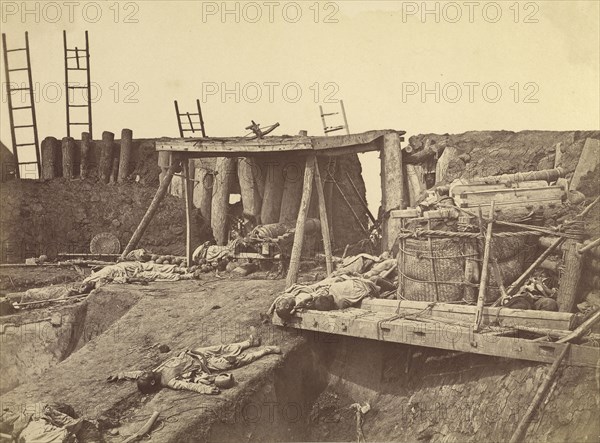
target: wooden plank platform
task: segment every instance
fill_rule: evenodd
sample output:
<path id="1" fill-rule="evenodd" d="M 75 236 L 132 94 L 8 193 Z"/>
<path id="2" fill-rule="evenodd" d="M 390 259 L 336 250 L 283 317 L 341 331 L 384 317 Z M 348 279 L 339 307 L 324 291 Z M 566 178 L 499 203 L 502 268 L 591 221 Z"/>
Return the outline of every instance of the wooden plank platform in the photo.
<path id="1" fill-rule="evenodd" d="M 414 319 L 399 318 L 387 312 L 376 312 L 355 308 L 350 308 L 343 310 L 323 312 L 310 310 L 296 314 L 285 326 L 277 315 L 273 315 L 273 324 L 300 329 L 398 343 L 493 356 L 549 363 L 553 362 L 566 345 L 548 342 L 538 342 L 523 338 L 499 336 L 493 333 L 474 333 L 471 327 L 445 323 L 431 319 L 421 321 Z M 575 366 L 596 367 L 600 360 L 600 348 L 573 344 L 565 359 L 566 364 Z"/>
<path id="2" fill-rule="evenodd" d="M 250 140 L 243 137 L 213 138 L 194 138 L 162 139 L 156 141 L 156 150 L 161 151 L 185 153 L 186 157 L 237 157 L 247 155 L 254 155 L 280 153 L 286 153 L 305 154 L 313 151 L 317 155 L 324 155 L 331 156 L 380 150 L 381 144 L 378 140 L 386 134 L 393 133 L 404 135 L 406 131 L 386 130 L 375 130 L 362 133 L 336 136 L 268 136 L 261 139 Z"/>

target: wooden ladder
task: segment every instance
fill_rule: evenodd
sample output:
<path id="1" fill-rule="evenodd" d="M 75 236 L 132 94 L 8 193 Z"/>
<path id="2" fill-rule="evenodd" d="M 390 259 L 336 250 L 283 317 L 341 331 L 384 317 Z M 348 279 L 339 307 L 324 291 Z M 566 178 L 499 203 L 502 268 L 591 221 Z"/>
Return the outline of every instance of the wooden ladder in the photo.
<path id="1" fill-rule="evenodd" d="M 2 34 L 8 108 L 13 152 L 16 164 L 15 173 L 16 178 L 38 179 L 40 175 L 40 159 L 39 144 L 33 87 L 28 36 L 25 31 L 25 46 L 21 48 L 8 49 L 6 41 L 6 34 Z M 13 69 L 9 68 L 9 53 L 15 53 L 24 51 L 26 60 L 25 65 Z M 22 91 L 29 97 L 15 107 L 13 103 L 13 92 Z M 18 83 L 12 83 L 10 77 L 13 72 L 26 72 L 27 78 Z M 15 120 L 24 119 L 23 112 L 14 112 L 28 110 L 30 115 L 30 121 L 25 124 L 15 124 Z M 29 139 L 25 133 L 29 131 Z M 35 168 L 27 167 L 35 164 Z"/>
<path id="2" fill-rule="evenodd" d="M 64 53 L 65 80 L 66 98 L 66 114 L 67 136 L 71 137 L 71 126 L 87 126 L 87 131 L 90 135 L 93 139 L 92 124 L 91 82 L 90 69 L 90 59 L 88 31 L 85 31 L 85 48 L 76 47 L 72 48 L 68 48 L 66 31 L 63 31 Z M 87 122 L 73 122 L 72 113 L 72 108 L 87 108 Z M 73 82 L 69 75 L 69 71 L 84 71 L 85 75 L 85 80 L 81 79 L 81 82 Z M 71 103 L 71 93 L 78 90 L 85 91 L 83 94 L 83 103 Z"/>
<path id="3" fill-rule="evenodd" d="M 180 113 L 177 100 L 174 101 L 175 110 L 178 124 L 179 133 L 181 138 L 184 138 L 184 133 L 187 132 L 195 133 L 197 132 L 201 133 L 202 137 L 206 138 L 204 122 L 201 107 L 200 102 L 197 98 L 196 102 L 197 106 L 197 113 L 189 113 L 191 112 Z M 182 121 L 182 117 L 186 117 L 186 122 L 185 120 L 186 127 L 184 127 L 184 121 Z M 197 119 L 191 117 L 198 117 L 198 121 L 194 121 Z M 199 125 L 199 128 L 196 128 L 195 125 Z"/>

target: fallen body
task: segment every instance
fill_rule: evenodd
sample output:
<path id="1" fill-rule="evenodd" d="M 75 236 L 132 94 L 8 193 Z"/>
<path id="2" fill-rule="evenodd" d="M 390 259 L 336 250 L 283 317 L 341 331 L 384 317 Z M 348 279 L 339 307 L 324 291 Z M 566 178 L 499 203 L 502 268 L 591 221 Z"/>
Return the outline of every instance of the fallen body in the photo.
<path id="1" fill-rule="evenodd" d="M 130 371 L 118 373 L 108 377 L 108 381 L 127 380 L 137 380 L 137 385 L 140 391 L 146 394 L 156 392 L 162 388 L 166 387 L 177 390 L 188 390 L 205 394 L 219 394 L 220 388 L 215 383 L 221 377 L 226 382 L 227 377 L 232 379 L 231 375 L 223 376 L 221 372 L 237 368 L 251 363 L 266 355 L 282 353 L 278 346 L 268 346 L 252 352 L 243 352 L 247 349 L 260 346 L 260 339 L 251 334 L 247 340 L 233 344 L 202 347 L 191 350 L 186 350 L 167 360 L 152 371 Z M 230 387 L 223 383 L 222 387 Z"/>

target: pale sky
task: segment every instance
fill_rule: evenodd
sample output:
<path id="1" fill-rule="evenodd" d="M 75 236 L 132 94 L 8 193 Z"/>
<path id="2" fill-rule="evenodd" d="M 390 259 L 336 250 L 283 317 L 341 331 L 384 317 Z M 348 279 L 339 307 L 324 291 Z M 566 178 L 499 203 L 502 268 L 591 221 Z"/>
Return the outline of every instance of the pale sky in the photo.
<path id="1" fill-rule="evenodd" d="M 343 98 L 352 133 L 376 129 L 404 129 L 410 135 L 426 132 L 457 133 L 472 130 L 560 130 L 600 128 L 600 1 L 563 1 L 401 2 L 349 1 L 327 2 L 226 2 L 177 1 L 21 2 L 2 1 L 2 32 L 7 34 L 9 48 L 19 47 L 29 31 L 40 141 L 49 134 L 59 138 L 66 135 L 62 30 L 67 29 L 70 46 L 83 46 L 84 30 L 90 31 L 92 81 L 101 95 L 93 105 L 94 138 L 100 138 L 102 130 L 113 131 L 118 138 L 123 127 L 131 128 L 137 138 L 178 135 L 172 100 L 178 99 L 181 110 L 195 110 L 195 99 L 201 99 L 208 136 L 244 135 L 251 119 L 264 124 L 281 123 L 275 134 L 296 134 L 303 129 L 312 134 L 322 134 L 318 104 Z M 379 168 L 373 156 L 363 162 L 370 206 L 377 207 L 379 200 Z M 11 147 L 2 59 L 1 140 Z M 337 110 L 336 103 L 328 103 L 324 110 Z M 17 68 L 17 57 L 9 65 Z"/>

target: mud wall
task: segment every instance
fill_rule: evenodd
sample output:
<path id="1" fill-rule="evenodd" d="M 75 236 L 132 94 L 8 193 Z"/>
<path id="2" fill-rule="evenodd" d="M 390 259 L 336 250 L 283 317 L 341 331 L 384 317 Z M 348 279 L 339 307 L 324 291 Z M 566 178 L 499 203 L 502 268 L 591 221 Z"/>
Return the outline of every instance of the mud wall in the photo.
<path id="1" fill-rule="evenodd" d="M 58 253 L 88 253 L 90 240 L 97 234 L 108 231 L 118 237 L 123 249 L 143 216 L 155 192 L 155 188 L 136 183 L 106 184 L 90 180 L 74 180 L 57 179 L 48 181 L 13 180 L 3 184 L 0 190 L 0 218 L 1 262 L 22 262 L 27 258 L 45 254 L 52 258 Z M 157 253 L 179 254 L 185 250 L 185 214 L 181 200 L 168 196 L 161 205 L 159 210 L 138 246 Z"/>

